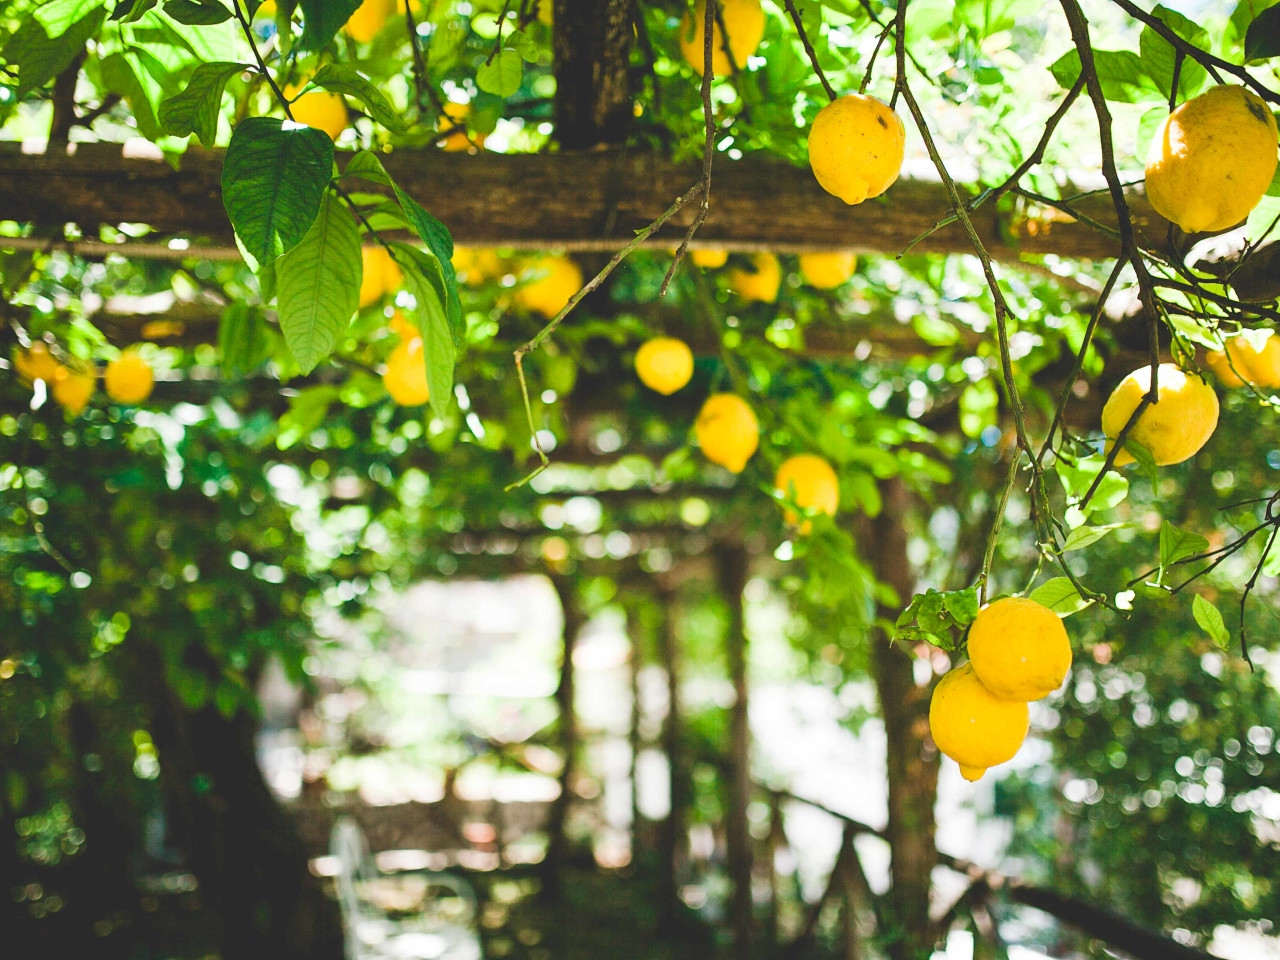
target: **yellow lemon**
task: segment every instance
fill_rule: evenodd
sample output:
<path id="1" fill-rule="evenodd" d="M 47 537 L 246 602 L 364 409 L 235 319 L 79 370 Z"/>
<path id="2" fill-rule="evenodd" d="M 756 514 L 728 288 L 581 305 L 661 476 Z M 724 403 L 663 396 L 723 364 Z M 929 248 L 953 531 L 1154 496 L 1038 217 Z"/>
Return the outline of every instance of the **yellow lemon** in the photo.
<path id="1" fill-rule="evenodd" d="M 475 248 L 456 245 L 451 260 L 459 281 L 471 285 L 478 285 L 502 277 L 503 267 L 497 252 L 490 248 Z"/>
<path id="2" fill-rule="evenodd" d="M 1158 401 L 1144 410 L 1128 437 L 1149 450 L 1158 465 L 1176 464 L 1190 458 L 1206 443 L 1216 427 L 1219 414 L 1219 404 L 1214 390 L 1198 377 L 1187 375 L 1173 364 L 1165 363 L 1158 366 Z M 1116 438 L 1150 387 L 1150 366 L 1143 366 L 1133 371 L 1120 382 L 1105 404 L 1102 413 L 1102 430 L 1108 438 Z M 1122 449 L 1114 462 L 1118 467 L 1133 462 L 1133 457 Z"/>
<path id="3" fill-rule="evenodd" d="M 827 460 L 815 454 L 801 454 L 789 458 L 781 464 L 776 474 L 774 485 L 777 491 L 800 508 L 817 511 L 832 516 L 836 513 L 839 499 L 839 481 L 834 469 Z M 793 510 L 788 509 L 785 514 L 786 523 L 796 525 L 800 519 Z M 808 533 L 812 524 L 806 519 L 800 526 L 802 533 Z"/>
<path id="4" fill-rule="evenodd" d="M 294 121 L 323 131 L 336 141 L 347 126 L 349 118 L 347 108 L 341 95 L 323 90 L 314 90 L 303 94 L 291 102 L 290 111 Z M 283 92 L 286 98 L 293 98 L 302 86 L 287 86 Z"/>
<path id="5" fill-rule="evenodd" d="M 751 259 L 755 268 L 754 272 L 742 269 L 733 269 L 729 274 L 728 280 L 730 288 L 745 300 L 772 303 L 777 300 L 782 278 L 781 267 L 777 257 L 772 254 L 754 254 Z"/>
<path id="6" fill-rule="evenodd" d="M 1146 192 L 1153 209 L 1188 233 L 1225 230 L 1246 219 L 1269 187 L 1277 166 L 1277 126 L 1274 116 L 1262 99 L 1242 86 L 1221 85 L 1179 105 L 1164 121 L 1151 145 L 1146 166 Z"/>
<path id="7" fill-rule="evenodd" d="M 385 247 L 380 244 L 362 247 L 362 277 L 359 295 L 359 306 L 363 308 L 375 303 L 385 294 L 397 291 L 403 280 L 402 271 Z"/>
<path id="8" fill-rule="evenodd" d="M 104 389 L 111 399 L 124 404 L 139 404 L 150 396 L 154 383 L 154 376 L 150 364 L 134 349 L 123 351 L 120 357 L 107 364 L 103 374 Z"/>
<path id="9" fill-rule="evenodd" d="M 401 406 L 418 406 L 428 402 L 429 396 L 422 337 L 410 336 L 395 347 L 389 356 L 382 379 L 385 388 L 394 401 Z"/>
<path id="10" fill-rule="evenodd" d="M 989 767 L 1005 762 L 1014 756 L 1024 741 L 1029 727 L 1029 712 L 1026 702 L 999 699 L 982 684 L 970 663 L 948 672 L 938 683 L 932 695 L 929 713 L 930 732 L 939 750 L 959 764 L 962 776 L 971 782 L 979 779 Z"/>
<path id="11" fill-rule="evenodd" d="M 714 269 L 724 266 L 728 258 L 728 251 L 721 248 L 701 248 L 689 250 L 689 257 L 696 266 L 705 269 Z"/>
<path id="12" fill-rule="evenodd" d="M 1274 389 L 1280 387 L 1280 338 L 1271 331 L 1255 331 L 1246 336 L 1233 337 L 1225 343 L 1225 351 L 1212 351 L 1206 357 L 1206 363 L 1225 386 L 1238 387 L 1247 381 L 1255 386 Z M 1261 348 L 1254 345 L 1261 339 Z"/>
<path id="13" fill-rule="evenodd" d="M 823 107 L 815 119 L 809 134 L 808 154 L 811 168 L 820 185 L 828 192 L 850 204 L 857 204 L 883 193 L 898 179 L 904 158 L 905 132 L 901 119 L 887 104 L 873 97 L 860 94 L 851 94 L 840 97 Z"/>
<path id="14" fill-rule="evenodd" d="M 455 129 L 438 144 L 447 152 L 466 152 L 474 146 L 482 149 L 486 135 L 478 133 L 469 136 L 466 126 L 466 120 L 471 110 L 470 104 L 449 102 L 443 105 L 443 115 L 437 122 L 437 130 Z"/>
<path id="15" fill-rule="evenodd" d="M 1000 699 L 1025 701 L 1037 700 L 1055 691 L 1062 685 L 1072 661 L 1070 642 L 1061 620 L 1054 612 L 1037 602 L 1023 598 L 1002 598 L 987 605 L 979 613 L 970 627 L 967 644 L 968 654 L 975 673 L 989 691 Z"/>
<path id="16" fill-rule="evenodd" d="M 54 374 L 51 390 L 54 400 L 68 412 L 77 417 L 87 406 L 96 386 L 96 373 L 62 366 Z"/>
<path id="17" fill-rule="evenodd" d="M 57 372 L 63 366 L 50 352 L 45 342 L 36 340 L 29 349 L 16 351 L 13 358 L 13 365 L 20 379 L 29 384 L 38 379 L 43 380 L 48 384 L 52 383 Z"/>
<path id="18" fill-rule="evenodd" d="M 254 16 L 257 19 L 271 19 L 275 17 L 277 10 L 275 0 L 264 0 L 258 8 Z"/>
<path id="19" fill-rule="evenodd" d="M 734 66 L 740 71 L 745 69 L 747 60 L 759 46 L 765 31 L 765 15 L 759 0 L 721 0 L 719 10 L 729 41 L 727 53 L 724 44 L 724 37 L 718 22 L 713 32 L 713 48 L 712 67 L 714 76 L 726 76 L 732 73 Z M 704 69 L 706 0 L 698 0 L 691 15 L 687 11 L 681 21 L 679 37 L 681 52 L 688 63 L 701 75 Z"/>
<path id="20" fill-rule="evenodd" d="M 539 313 L 548 318 L 556 316 L 567 304 L 570 299 L 583 286 L 583 277 L 580 269 L 575 262 L 562 256 L 545 255 L 535 259 L 528 264 L 522 274 L 527 280 L 515 292 L 516 300 L 524 309 Z"/>
<path id="21" fill-rule="evenodd" d="M 705 402 L 695 424 L 695 436 L 705 456 L 713 462 L 725 467 L 733 473 L 740 473 L 759 445 L 759 427 L 757 419 L 750 406 L 741 398 L 732 394 L 712 394 Z"/>
<path id="22" fill-rule="evenodd" d="M 363 0 L 361 4 L 349 17 L 342 29 L 350 37 L 358 43 L 368 43 L 376 36 L 396 8 L 395 0 Z"/>
<path id="23" fill-rule="evenodd" d="M 857 259 L 854 253 L 846 251 L 814 252 L 801 254 L 799 258 L 799 266 L 802 276 L 809 285 L 822 289 L 833 289 L 848 281 L 856 270 Z"/>
<path id="24" fill-rule="evenodd" d="M 663 395 L 670 395 L 687 384 L 692 376 L 694 365 L 692 352 L 685 342 L 671 337 L 657 337 L 647 341 L 637 351 L 635 363 L 638 378 L 649 388 Z"/>

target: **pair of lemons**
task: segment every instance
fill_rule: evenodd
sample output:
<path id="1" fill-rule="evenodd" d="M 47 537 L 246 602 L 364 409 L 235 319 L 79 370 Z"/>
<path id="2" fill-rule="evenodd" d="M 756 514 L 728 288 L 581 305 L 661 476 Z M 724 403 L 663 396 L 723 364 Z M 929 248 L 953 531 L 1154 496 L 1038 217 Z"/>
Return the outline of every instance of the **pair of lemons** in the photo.
<path id="1" fill-rule="evenodd" d="M 21 379 L 29 384 L 41 379 L 46 383 L 55 401 L 73 416 L 78 416 L 87 406 L 96 388 L 97 376 L 94 370 L 62 363 L 53 356 L 44 342 L 36 340 L 30 348 L 18 352 L 14 358 L 14 368 Z M 151 395 L 155 376 L 150 365 L 137 348 L 128 348 L 107 364 L 103 372 L 103 386 L 110 399 L 118 403 L 134 405 L 144 402 Z"/>

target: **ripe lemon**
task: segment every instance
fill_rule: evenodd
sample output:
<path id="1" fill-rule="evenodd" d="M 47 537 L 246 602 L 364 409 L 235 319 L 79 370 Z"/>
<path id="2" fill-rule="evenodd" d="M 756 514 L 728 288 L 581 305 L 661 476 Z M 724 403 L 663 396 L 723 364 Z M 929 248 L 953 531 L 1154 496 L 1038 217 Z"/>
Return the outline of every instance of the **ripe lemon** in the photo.
<path id="1" fill-rule="evenodd" d="M 362 247 L 362 277 L 359 295 L 359 307 L 364 308 L 379 300 L 384 294 L 392 293 L 399 289 L 403 281 L 403 273 L 386 248 L 380 244 Z"/>
<path id="2" fill-rule="evenodd" d="M 814 454 L 802 454 L 788 458 L 779 468 L 776 474 L 774 485 L 777 491 L 799 507 L 807 510 L 811 509 L 832 516 L 836 513 L 839 499 L 839 483 L 837 475 L 828 461 Z M 788 524 L 796 525 L 800 519 L 793 510 L 787 509 L 785 519 Z M 806 519 L 800 526 L 802 533 L 807 533 L 813 524 Z"/>
<path id="3" fill-rule="evenodd" d="M 388 357 L 386 368 L 382 378 L 385 389 L 395 402 L 402 406 L 418 406 L 428 402 L 429 394 L 423 349 L 423 339 L 419 336 L 411 336 L 396 346 Z"/>
<path id="4" fill-rule="evenodd" d="M 1246 219 L 1269 187 L 1277 166 L 1277 125 L 1273 115 L 1262 99 L 1242 86 L 1221 85 L 1179 105 L 1164 121 L 1151 145 L 1146 166 L 1146 194 L 1153 208 L 1188 233 L 1225 230 Z"/>
<path id="5" fill-rule="evenodd" d="M 300 96 L 290 104 L 290 111 L 294 121 L 323 131 L 332 139 L 336 141 L 348 125 L 349 118 L 345 102 L 340 94 L 322 90 L 313 90 Z M 303 85 L 286 87 L 283 92 L 286 98 L 293 98 Z"/>
<path id="6" fill-rule="evenodd" d="M 845 251 L 815 252 L 801 254 L 799 258 L 799 266 L 802 276 L 809 285 L 821 289 L 833 289 L 848 281 L 856 270 L 857 259 L 854 253 Z"/>
<path id="7" fill-rule="evenodd" d="M 255 14 L 255 19 L 271 19 L 275 17 L 277 10 L 275 0 L 265 0 L 258 8 Z"/>
<path id="8" fill-rule="evenodd" d="M 656 337 L 647 341 L 638 349 L 635 360 L 637 375 L 643 384 L 660 394 L 669 395 L 685 386 L 691 379 L 694 367 L 693 355 L 687 344 L 681 340 L 669 337 Z"/>
<path id="9" fill-rule="evenodd" d="M 905 131 L 901 119 L 886 103 L 868 95 L 852 94 L 842 96 L 823 107 L 813 122 L 809 135 L 808 155 L 812 170 L 820 185 L 828 192 L 852 205 L 884 193 L 898 178 L 904 158 Z"/>
<path id="10" fill-rule="evenodd" d="M 108 363 L 103 374 L 104 389 L 111 399 L 124 404 L 139 404 L 150 396 L 154 383 L 154 376 L 151 366 L 135 349 L 123 351 L 119 358 Z"/>
<path id="11" fill-rule="evenodd" d="M 1029 727 L 1029 712 L 1026 702 L 996 698 L 980 681 L 971 664 L 967 663 L 948 672 L 938 683 L 932 695 L 929 714 L 930 731 L 939 750 L 957 762 L 963 777 L 971 782 L 979 779 L 988 768 L 1011 759 L 1024 741 Z"/>
<path id="12" fill-rule="evenodd" d="M 1187 375 L 1173 364 L 1165 363 L 1158 366 L 1158 401 L 1144 410 L 1128 437 L 1150 450 L 1157 465 L 1177 464 L 1193 456 L 1211 436 L 1218 422 L 1219 404 L 1214 390 L 1198 377 Z M 1133 371 L 1120 382 L 1104 405 L 1101 418 L 1103 432 L 1109 439 L 1117 436 L 1150 387 L 1150 366 L 1144 366 Z M 1133 462 L 1133 457 L 1122 449 L 1114 462 L 1118 467 Z"/>
<path id="13" fill-rule="evenodd" d="M 369 43 L 376 35 L 396 8 L 395 0 L 364 0 L 348 19 L 342 29 L 350 37 L 358 43 Z"/>
<path id="14" fill-rule="evenodd" d="M 695 424 L 695 436 L 705 456 L 713 462 L 725 467 L 733 473 L 740 473 L 759 445 L 759 427 L 757 419 L 750 406 L 741 398 L 732 394 L 712 394 L 705 402 Z"/>
<path id="15" fill-rule="evenodd" d="M 470 104 L 464 103 L 447 102 L 443 106 L 443 115 L 437 122 L 437 130 L 457 128 L 439 143 L 442 149 L 447 152 L 466 152 L 474 146 L 482 149 L 486 135 L 478 133 L 469 136 L 466 126 L 466 120 L 471 110 Z"/>
<path id="16" fill-rule="evenodd" d="M 562 256 L 547 255 L 536 258 L 528 264 L 523 272 L 526 282 L 515 291 L 516 301 L 527 310 L 539 313 L 548 318 L 556 316 L 567 304 L 570 299 L 583 285 L 583 277 L 580 269 L 575 262 Z"/>
<path id="17" fill-rule="evenodd" d="M 87 406 L 96 386 L 96 373 L 65 366 L 61 366 L 54 374 L 51 389 L 54 400 L 68 412 L 77 417 Z"/>
<path id="18" fill-rule="evenodd" d="M 968 654 L 975 673 L 987 689 L 998 698 L 1027 702 L 1047 696 L 1061 686 L 1071 665 L 1072 655 L 1069 639 L 1060 617 L 1040 603 L 1024 598 L 1002 598 L 987 605 L 979 613 L 970 627 L 967 644 Z"/>
<path id="19" fill-rule="evenodd" d="M 689 250 L 689 257 L 696 266 L 705 269 L 714 269 L 724 266 L 728 258 L 728 251 L 721 248 L 701 248 Z"/>
<path id="20" fill-rule="evenodd" d="M 14 354 L 13 361 L 14 368 L 20 379 L 29 384 L 38 379 L 43 380 L 48 384 L 52 383 L 57 372 L 63 366 L 50 352 L 45 342 L 36 340 L 28 350 L 19 350 Z"/>
<path id="21" fill-rule="evenodd" d="M 1234 337 L 1226 342 L 1224 351 L 1212 351 L 1206 357 L 1206 363 L 1225 386 L 1238 387 L 1247 381 L 1255 386 L 1274 389 L 1280 387 L 1280 337 L 1275 336 L 1273 331 L 1256 331 L 1247 336 Z M 1256 347 L 1257 334 L 1263 334 L 1261 348 Z"/>
<path id="22" fill-rule="evenodd" d="M 503 266 L 498 254 L 492 249 L 455 246 L 451 260 L 459 281 L 471 285 L 478 285 L 503 276 Z"/>
<path id="23" fill-rule="evenodd" d="M 720 0 L 719 11 L 729 38 L 729 50 L 726 54 L 723 34 L 718 22 L 713 32 L 713 46 L 712 69 L 715 76 L 729 76 L 735 66 L 740 71 L 745 69 L 748 58 L 754 53 L 763 37 L 765 29 L 765 15 L 759 0 Z M 687 11 L 681 21 L 679 37 L 681 51 L 685 59 L 700 76 L 704 70 L 706 0 L 698 0 L 691 16 Z"/>
<path id="24" fill-rule="evenodd" d="M 728 281 L 731 289 L 745 300 L 772 303 L 777 300 L 782 278 L 781 267 L 777 257 L 772 254 L 754 254 L 751 259 L 755 267 L 755 272 L 734 268 L 729 274 Z"/>

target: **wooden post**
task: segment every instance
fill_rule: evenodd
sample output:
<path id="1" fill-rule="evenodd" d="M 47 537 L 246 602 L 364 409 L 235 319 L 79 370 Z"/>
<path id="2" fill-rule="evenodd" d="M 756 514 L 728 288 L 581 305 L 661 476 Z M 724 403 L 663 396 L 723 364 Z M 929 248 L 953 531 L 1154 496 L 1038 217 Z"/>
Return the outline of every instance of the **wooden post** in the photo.
<path id="1" fill-rule="evenodd" d="M 685 827 L 685 812 L 688 802 L 688 793 L 681 739 L 679 628 L 680 613 L 675 591 L 663 589 L 658 596 L 664 613 L 662 625 L 658 635 L 660 660 L 667 677 L 668 711 L 663 723 L 661 738 L 669 773 L 669 810 L 658 831 L 658 920 L 657 929 L 660 936 L 673 933 L 679 909 L 678 870 Z"/>
<path id="2" fill-rule="evenodd" d="M 735 696 L 730 714 L 728 756 L 728 798 L 726 823 L 727 863 L 732 889 L 728 914 L 733 938 L 732 957 L 743 960 L 750 955 L 752 935 L 752 855 L 747 813 L 751 786 L 749 766 L 751 741 L 748 719 L 747 653 L 743 606 L 743 596 L 748 570 L 748 557 L 742 542 L 724 542 L 715 549 L 720 590 L 729 611 L 726 648 L 729 673 Z"/>
<path id="3" fill-rule="evenodd" d="M 543 895 L 552 898 L 559 897 L 562 891 L 563 872 L 568 860 L 568 841 L 564 830 L 572 800 L 578 741 L 575 707 L 575 692 L 573 654 L 583 622 L 574 577 L 554 574 L 551 578 L 561 604 L 563 615 L 563 650 L 559 682 L 554 696 L 559 710 L 558 739 L 563 762 L 559 780 L 560 791 L 550 809 L 548 827 L 548 846 L 543 872 Z"/>

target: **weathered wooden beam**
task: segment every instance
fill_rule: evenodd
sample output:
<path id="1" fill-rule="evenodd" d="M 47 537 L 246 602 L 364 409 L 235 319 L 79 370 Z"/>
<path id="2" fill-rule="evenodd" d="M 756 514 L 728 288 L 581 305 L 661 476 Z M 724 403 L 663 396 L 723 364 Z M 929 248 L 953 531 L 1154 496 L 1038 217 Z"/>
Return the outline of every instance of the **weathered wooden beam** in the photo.
<path id="1" fill-rule="evenodd" d="M 698 176 L 697 164 L 674 163 L 657 155 L 597 151 L 540 155 L 468 154 L 405 150 L 382 156 L 391 176 L 449 227 L 460 244 L 577 250 L 615 249 L 669 206 Z M 929 231 L 950 213 L 944 188 L 940 183 L 902 179 L 882 197 L 851 207 L 822 191 L 807 168 L 756 158 L 735 161 L 720 155 L 715 166 L 710 215 L 699 231 L 696 245 L 781 252 L 839 248 L 897 254 L 923 234 L 913 251 L 948 253 L 972 250 L 962 230 L 954 224 Z M 188 150 L 177 169 L 158 159 L 126 158 L 117 144 L 79 144 L 73 155 L 23 154 L 17 145 L 0 145 L 0 219 L 55 227 L 72 221 L 91 237 L 100 224 L 145 223 L 164 234 L 211 238 L 225 247 L 232 233 L 220 198 L 221 151 Z M 1053 254 L 1074 258 L 1111 258 L 1119 248 L 1110 234 L 1046 209 L 1035 216 L 1003 217 L 988 203 L 971 215 L 975 228 L 994 257 L 1014 260 L 1022 254 Z M 1138 229 L 1149 236 L 1163 236 L 1165 224 L 1137 193 L 1130 197 Z M 654 246 L 674 246 L 693 212 L 687 209 L 649 243 Z M 1078 208 L 1101 223 L 1113 222 L 1105 195 L 1080 199 Z"/>

